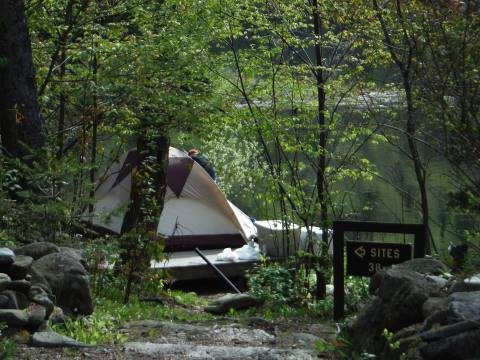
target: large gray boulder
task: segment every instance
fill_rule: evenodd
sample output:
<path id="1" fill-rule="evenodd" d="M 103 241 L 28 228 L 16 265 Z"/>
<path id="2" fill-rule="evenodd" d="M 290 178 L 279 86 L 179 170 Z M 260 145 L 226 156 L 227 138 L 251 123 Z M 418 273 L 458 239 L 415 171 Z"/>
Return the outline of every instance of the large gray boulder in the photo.
<path id="1" fill-rule="evenodd" d="M 461 292 L 472 291 L 480 291 L 480 274 L 478 274 L 465 279 L 460 279 L 454 282 L 449 290 L 449 293 Z"/>
<path id="2" fill-rule="evenodd" d="M 467 320 L 448 325 L 437 327 L 433 329 L 425 331 L 420 330 L 422 324 L 416 324 L 413 332 L 409 332 L 404 329 L 396 334 L 393 339 L 398 345 L 394 347 L 387 347 L 378 359 L 393 360 L 449 360 L 453 359 L 458 360 L 474 360 L 480 358 L 480 330 L 478 326 L 480 318 L 477 319 Z"/>
<path id="3" fill-rule="evenodd" d="M 440 261 L 433 258 L 414 258 L 414 259 L 400 263 L 402 264 L 393 265 L 392 268 L 405 269 L 417 272 L 422 274 L 429 275 L 439 275 L 450 272 L 449 271 L 448 267 Z"/>
<path id="4" fill-rule="evenodd" d="M 8 288 L 8 287 L 11 283 L 11 277 L 4 273 L 0 273 L 0 291 L 1 291 Z"/>
<path id="5" fill-rule="evenodd" d="M 46 310 L 46 317 L 49 317 L 50 315 L 54 310 L 54 305 L 48 294 L 42 287 L 35 285 L 30 288 L 28 296 L 29 296 L 29 299 L 37 304 L 42 305 Z"/>
<path id="6" fill-rule="evenodd" d="M 38 285 L 55 297 L 55 302 L 66 314 L 77 314 L 88 315 L 93 312 L 93 305 L 87 272 L 80 262 L 67 254 L 57 253 L 51 253 L 35 261 L 32 265 L 32 283 Z"/>
<path id="7" fill-rule="evenodd" d="M 10 327 L 23 328 L 27 326 L 29 322 L 29 316 L 26 311 L 15 309 L 0 309 L 0 322 L 6 324 Z"/>
<path id="8" fill-rule="evenodd" d="M 460 292 L 451 294 L 447 297 L 439 298 L 431 298 L 426 301 L 423 306 L 423 312 L 426 320 L 422 330 L 428 330 L 432 328 L 452 324 L 459 322 L 476 318 L 480 318 L 480 291 L 474 292 Z"/>
<path id="9" fill-rule="evenodd" d="M 87 268 L 87 263 L 85 258 L 84 253 L 82 250 L 76 249 L 69 247 L 59 247 L 60 251 L 60 253 L 68 255 L 72 257 L 78 261 L 86 268 Z"/>
<path id="10" fill-rule="evenodd" d="M 16 291 L 24 294 L 28 294 L 29 290 L 30 290 L 31 284 L 29 281 L 25 280 L 14 280 L 8 285 L 7 289 Z"/>
<path id="11" fill-rule="evenodd" d="M 12 279 L 17 280 L 24 279 L 30 269 L 34 259 L 32 257 L 23 255 L 17 255 L 13 263 L 12 263 L 4 270 Z"/>
<path id="12" fill-rule="evenodd" d="M 26 295 L 20 292 L 18 292 L 11 290 L 5 290 L 1 292 L 0 293 L 3 299 L 5 297 L 8 299 L 1 308 L 8 309 L 22 309 L 26 308 L 29 304 L 29 301 Z"/>
<path id="13" fill-rule="evenodd" d="M 7 308 L 8 302 L 9 304 L 9 299 L 7 295 L 3 294 L 0 294 L 0 308 Z"/>
<path id="14" fill-rule="evenodd" d="M 419 345 L 418 350 L 421 355 L 423 360 L 449 360 L 453 359 L 466 360 L 471 360 L 480 359 L 480 329 L 475 329 L 477 330 L 466 331 L 430 342 L 424 342 Z"/>
<path id="15" fill-rule="evenodd" d="M 370 293 L 375 296 L 360 312 L 355 321 L 349 324 L 348 331 L 354 346 L 372 353 L 378 353 L 382 352 L 386 344 L 383 334 L 384 329 L 394 332 L 423 320 L 423 306 L 429 297 L 441 295 L 442 291 L 441 285 L 436 281 L 417 272 L 411 270 L 404 266 L 379 271 L 372 277 L 369 288 Z"/>
<path id="16" fill-rule="evenodd" d="M 0 265 L 8 265 L 14 262 L 15 258 L 15 254 L 11 249 L 7 248 L 0 248 Z"/>
<path id="17" fill-rule="evenodd" d="M 54 244 L 49 242 L 35 242 L 15 249 L 15 255 L 22 255 L 31 257 L 35 260 L 47 255 L 54 253 L 59 253 L 60 249 Z"/>

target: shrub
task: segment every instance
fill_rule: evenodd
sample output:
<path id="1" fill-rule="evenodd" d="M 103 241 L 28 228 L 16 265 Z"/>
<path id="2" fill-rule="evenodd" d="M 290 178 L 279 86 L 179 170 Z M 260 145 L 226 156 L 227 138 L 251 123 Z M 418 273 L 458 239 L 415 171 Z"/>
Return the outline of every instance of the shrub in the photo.
<path id="1" fill-rule="evenodd" d="M 288 262 L 283 264 L 277 263 L 262 263 L 247 273 L 248 284 L 251 293 L 257 297 L 267 302 L 275 304 L 303 304 L 310 297 L 303 281 L 300 281 L 300 271 L 294 267 L 293 263 Z"/>

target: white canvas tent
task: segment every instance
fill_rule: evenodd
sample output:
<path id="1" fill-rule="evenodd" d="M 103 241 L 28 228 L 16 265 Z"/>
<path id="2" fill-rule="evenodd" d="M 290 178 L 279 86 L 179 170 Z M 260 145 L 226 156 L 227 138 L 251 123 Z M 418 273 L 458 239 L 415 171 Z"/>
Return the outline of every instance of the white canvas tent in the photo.
<path id="1" fill-rule="evenodd" d="M 248 216 L 229 201 L 201 165 L 196 162 L 183 152 L 171 147 L 169 153 L 169 164 L 167 174 L 167 190 L 165 198 L 164 208 L 159 220 L 157 233 L 165 237 L 165 251 L 171 251 L 190 250 L 196 247 L 207 249 L 231 247 L 239 247 L 257 234 L 257 230 Z M 135 169 L 137 161 L 137 154 L 136 149 L 131 149 L 119 161 L 115 163 L 107 170 L 95 192 L 95 203 L 93 216 L 85 216 L 84 220 L 91 220 L 94 225 L 118 234 L 121 234 L 126 209 L 130 196 L 132 173 Z"/>

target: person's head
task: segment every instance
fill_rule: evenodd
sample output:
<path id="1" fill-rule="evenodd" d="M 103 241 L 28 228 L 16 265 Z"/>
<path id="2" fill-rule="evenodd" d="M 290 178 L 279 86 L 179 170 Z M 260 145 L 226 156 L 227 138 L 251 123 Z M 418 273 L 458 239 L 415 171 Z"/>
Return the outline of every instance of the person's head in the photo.
<path id="1" fill-rule="evenodd" d="M 189 150 L 188 153 L 189 156 L 194 156 L 198 155 L 200 151 L 198 149 L 194 148 L 193 148 Z"/>

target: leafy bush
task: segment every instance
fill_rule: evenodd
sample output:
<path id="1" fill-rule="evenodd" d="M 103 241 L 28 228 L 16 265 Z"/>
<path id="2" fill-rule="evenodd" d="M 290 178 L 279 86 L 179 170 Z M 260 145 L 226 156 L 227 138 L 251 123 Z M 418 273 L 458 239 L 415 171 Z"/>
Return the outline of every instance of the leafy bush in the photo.
<path id="1" fill-rule="evenodd" d="M 27 165 L 19 159 L 7 157 L 0 152 L 0 245 L 12 247 L 40 239 L 57 243 L 61 242 L 60 234 L 73 234 L 78 228 L 83 226 L 79 222 L 79 216 L 88 200 L 84 198 L 77 198 L 70 192 L 73 186 L 67 179 L 78 177 L 78 173 L 82 167 L 71 163 L 72 159 L 65 159 L 61 161 L 52 158 L 42 159 L 46 162 L 40 165 L 36 162 Z"/>
<path id="2" fill-rule="evenodd" d="M 369 281 L 367 278 L 359 277 L 347 276 L 345 279 L 345 291 L 347 295 L 345 298 L 345 302 L 348 310 L 351 311 L 357 311 L 363 302 L 364 302 L 369 298 L 368 285 Z"/>
<path id="3" fill-rule="evenodd" d="M 288 262 L 284 264 L 276 263 L 262 263 L 247 274 L 249 288 L 251 293 L 264 301 L 276 304 L 304 304 L 309 296 L 307 289 L 303 286 L 303 282 L 299 280 L 299 273 L 292 263 Z"/>

